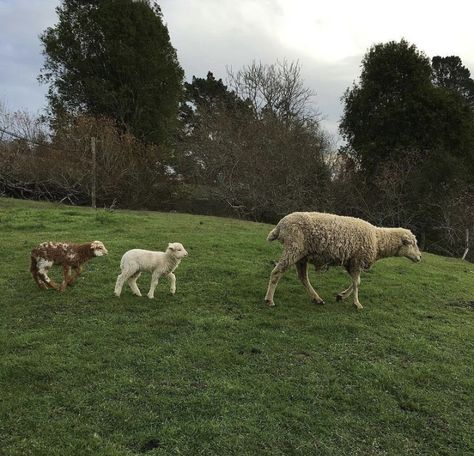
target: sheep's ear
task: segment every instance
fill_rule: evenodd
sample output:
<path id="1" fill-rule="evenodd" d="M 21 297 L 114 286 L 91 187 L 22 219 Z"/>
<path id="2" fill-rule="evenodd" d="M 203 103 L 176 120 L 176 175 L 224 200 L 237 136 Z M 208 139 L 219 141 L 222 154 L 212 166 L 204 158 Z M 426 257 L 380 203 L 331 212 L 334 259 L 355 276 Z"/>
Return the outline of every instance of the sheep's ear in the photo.
<path id="1" fill-rule="evenodd" d="M 168 249 L 172 250 L 173 252 L 175 250 L 174 246 L 170 243 L 168 245 Z"/>
<path id="2" fill-rule="evenodd" d="M 413 241 L 411 237 L 407 235 L 403 235 L 402 238 L 402 243 L 405 245 L 412 245 L 413 243 Z"/>

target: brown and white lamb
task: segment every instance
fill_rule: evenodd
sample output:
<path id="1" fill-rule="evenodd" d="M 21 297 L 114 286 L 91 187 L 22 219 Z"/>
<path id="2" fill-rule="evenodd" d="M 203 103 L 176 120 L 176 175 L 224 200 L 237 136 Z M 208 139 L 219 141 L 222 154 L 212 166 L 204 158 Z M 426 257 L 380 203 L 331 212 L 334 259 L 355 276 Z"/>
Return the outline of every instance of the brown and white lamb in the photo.
<path id="1" fill-rule="evenodd" d="M 317 269 L 327 265 L 343 266 L 352 278 L 352 282 L 350 286 L 336 296 L 336 300 L 342 300 L 354 293 L 354 306 L 358 309 L 362 309 L 358 296 L 361 271 L 369 269 L 376 261 L 382 258 L 396 256 L 403 256 L 415 262 L 420 262 L 421 256 L 416 239 L 410 230 L 401 228 L 382 228 L 376 227 L 361 219 L 325 213 L 311 212 L 296 212 L 285 216 L 269 234 L 267 241 L 279 240 L 283 245 L 284 250 L 282 256 L 271 274 L 265 300 L 270 307 L 274 305 L 273 296 L 279 280 L 287 269 L 296 264 L 298 276 L 312 299 L 319 304 L 324 304 L 323 300 L 312 287 L 308 278 L 308 262 L 313 263 Z"/>
<path id="2" fill-rule="evenodd" d="M 82 244 L 55 242 L 44 242 L 40 244 L 31 251 L 31 266 L 30 270 L 35 281 L 39 287 L 44 289 L 51 288 L 55 289 L 59 291 L 63 291 L 76 280 L 81 273 L 83 264 L 93 258 L 99 256 L 107 255 L 108 252 L 103 243 L 99 241 L 94 241 Z M 63 267 L 63 274 L 64 278 L 61 285 L 56 284 L 48 275 L 49 269 L 54 265 L 59 265 Z M 70 271 L 73 270 L 74 274 Z"/>

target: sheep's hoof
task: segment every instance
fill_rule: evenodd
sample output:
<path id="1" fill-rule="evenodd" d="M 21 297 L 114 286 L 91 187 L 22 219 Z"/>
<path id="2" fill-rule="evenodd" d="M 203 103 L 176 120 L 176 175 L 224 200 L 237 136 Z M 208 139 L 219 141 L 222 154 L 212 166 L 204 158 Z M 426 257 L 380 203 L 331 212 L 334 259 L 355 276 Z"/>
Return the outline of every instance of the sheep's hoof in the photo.
<path id="1" fill-rule="evenodd" d="M 361 311 L 363 308 L 364 307 L 360 304 L 354 304 L 354 308 L 355 307 L 357 311 Z"/>
<path id="2" fill-rule="evenodd" d="M 147 295 L 148 298 L 150 299 L 154 299 L 154 296 Z"/>
<path id="3" fill-rule="evenodd" d="M 314 304 L 321 305 L 325 305 L 325 301 L 321 299 L 322 300 L 318 300 L 314 298 L 313 297 L 312 301 Z"/>
<path id="4" fill-rule="evenodd" d="M 276 304 L 272 301 L 267 299 L 265 299 L 265 304 L 270 307 L 274 307 L 275 305 Z"/>
<path id="5" fill-rule="evenodd" d="M 336 301 L 339 302 L 344 300 L 342 299 L 344 299 L 342 294 L 338 294 L 337 296 L 336 294 Z"/>

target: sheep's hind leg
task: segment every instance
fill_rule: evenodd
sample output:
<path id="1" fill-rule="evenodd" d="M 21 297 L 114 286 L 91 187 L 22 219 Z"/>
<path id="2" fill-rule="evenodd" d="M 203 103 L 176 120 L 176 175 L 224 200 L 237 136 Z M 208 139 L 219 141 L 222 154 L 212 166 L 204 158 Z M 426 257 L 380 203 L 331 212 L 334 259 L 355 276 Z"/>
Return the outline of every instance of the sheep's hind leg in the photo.
<path id="1" fill-rule="evenodd" d="M 131 289 L 134 295 L 141 297 L 142 295 L 137 285 L 137 281 L 139 277 L 141 274 L 141 272 L 137 272 L 129 278 L 127 282 Z"/>
<path id="2" fill-rule="evenodd" d="M 276 306 L 273 299 L 276 288 L 280 279 L 286 270 L 291 266 L 296 263 L 301 256 L 299 258 L 294 255 L 289 255 L 285 253 L 281 258 L 271 273 L 269 282 L 265 298 L 265 302 L 266 302 L 268 306 Z"/>
<path id="3" fill-rule="evenodd" d="M 40 271 L 38 274 L 41 280 L 45 283 L 47 287 L 60 291 L 60 286 L 55 283 L 52 279 L 50 279 L 47 273 L 47 270 L 42 270 L 44 271 Z"/>
<path id="4" fill-rule="evenodd" d="M 296 263 L 297 273 L 299 278 L 303 284 L 310 296 L 313 301 L 318 304 L 325 304 L 324 300 L 322 299 L 314 289 L 309 281 L 308 274 L 308 260 L 305 258 Z"/>
<path id="5" fill-rule="evenodd" d="M 149 291 L 147 295 L 149 299 L 153 299 L 154 297 L 154 293 L 155 289 L 158 284 L 160 273 L 155 271 L 155 272 L 152 273 L 152 277 Z"/>
<path id="6" fill-rule="evenodd" d="M 115 286 L 114 293 L 117 297 L 120 297 L 122 290 L 124 284 L 127 279 L 128 281 L 128 276 L 126 273 L 122 272 L 122 273 L 118 275 Z"/>
<path id="7" fill-rule="evenodd" d="M 351 282 L 351 285 L 346 289 L 342 291 L 336 295 L 336 301 L 341 301 L 345 299 L 351 295 L 353 291 L 353 285 Z"/>
<path id="8" fill-rule="evenodd" d="M 47 289 L 48 288 L 47 286 L 41 279 L 38 272 L 32 272 L 32 273 L 33 278 L 37 284 L 39 288 L 43 289 Z"/>

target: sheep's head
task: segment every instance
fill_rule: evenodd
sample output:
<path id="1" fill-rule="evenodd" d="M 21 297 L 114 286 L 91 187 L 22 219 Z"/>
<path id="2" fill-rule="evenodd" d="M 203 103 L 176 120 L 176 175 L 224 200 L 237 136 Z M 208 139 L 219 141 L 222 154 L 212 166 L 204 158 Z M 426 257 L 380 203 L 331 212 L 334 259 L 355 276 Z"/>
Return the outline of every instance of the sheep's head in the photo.
<path id="1" fill-rule="evenodd" d="M 417 262 L 421 261 L 421 253 L 418 247 L 416 237 L 408 229 L 407 232 L 401 236 L 401 245 L 398 252 L 398 256 L 403 256 L 413 261 L 413 262 Z"/>
<path id="2" fill-rule="evenodd" d="M 108 254 L 108 251 L 104 245 L 101 241 L 93 241 L 90 246 L 90 247 L 93 252 L 94 256 L 103 256 Z"/>
<path id="3" fill-rule="evenodd" d="M 177 258 L 181 259 L 185 257 L 189 254 L 188 253 L 184 248 L 184 247 L 181 243 L 175 242 L 177 243 L 169 243 L 167 249 L 167 251 Z"/>

